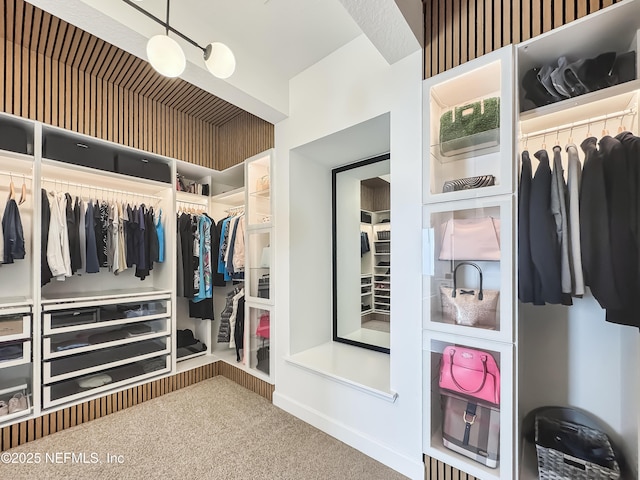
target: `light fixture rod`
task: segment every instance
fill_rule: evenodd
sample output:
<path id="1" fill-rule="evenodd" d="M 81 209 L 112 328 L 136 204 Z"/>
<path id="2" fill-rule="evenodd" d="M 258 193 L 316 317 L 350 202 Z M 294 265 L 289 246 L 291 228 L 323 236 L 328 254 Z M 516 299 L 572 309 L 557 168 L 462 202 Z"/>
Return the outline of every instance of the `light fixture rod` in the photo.
<path id="1" fill-rule="evenodd" d="M 135 3 L 131 0 L 123 0 L 123 2 L 127 4 L 154 21 L 159 24 L 165 28 L 167 32 L 170 31 L 189 43 L 194 46 L 198 48 L 204 52 L 206 49 L 179 31 L 169 25 L 168 19 L 169 17 L 169 1 L 167 1 L 167 22 L 164 21 L 152 14 Z"/>

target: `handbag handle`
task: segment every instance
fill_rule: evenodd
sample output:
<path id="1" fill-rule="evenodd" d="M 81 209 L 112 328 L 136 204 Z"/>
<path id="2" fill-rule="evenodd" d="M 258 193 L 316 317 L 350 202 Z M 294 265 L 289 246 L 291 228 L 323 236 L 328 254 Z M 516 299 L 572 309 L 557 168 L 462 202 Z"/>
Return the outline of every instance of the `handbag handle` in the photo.
<path id="1" fill-rule="evenodd" d="M 457 274 L 458 268 L 464 265 L 469 265 L 475 267 L 478 271 L 480 279 L 480 284 L 478 296 L 478 300 L 483 300 L 483 276 L 482 272 L 480 268 L 477 264 L 470 262 L 461 262 L 454 268 L 453 281 L 453 287 L 451 296 L 456 298 L 457 292 L 456 294 L 457 284 Z"/>
<path id="2" fill-rule="evenodd" d="M 481 355 L 481 359 L 483 367 L 483 378 L 481 383 L 479 387 L 474 390 L 466 389 L 459 384 L 455 378 L 453 370 L 453 357 L 455 353 L 455 349 L 451 349 L 449 353 L 450 357 L 449 367 L 450 371 L 450 375 L 452 380 L 457 387 L 462 391 L 469 393 L 476 393 L 482 390 L 486 382 L 487 376 L 487 359 L 486 355 Z"/>

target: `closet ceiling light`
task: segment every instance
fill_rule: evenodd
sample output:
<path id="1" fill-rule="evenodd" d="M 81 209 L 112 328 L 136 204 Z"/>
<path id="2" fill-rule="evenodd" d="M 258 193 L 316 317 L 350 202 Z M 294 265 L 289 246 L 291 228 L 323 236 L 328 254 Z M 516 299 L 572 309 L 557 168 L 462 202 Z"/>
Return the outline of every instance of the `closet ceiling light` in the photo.
<path id="1" fill-rule="evenodd" d="M 176 77 L 182 74 L 186 67 L 186 58 L 184 53 L 179 44 L 167 35 L 156 35 L 149 39 L 146 49 L 148 59 L 153 68 L 161 74 L 167 77 Z"/>
<path id="2" fill-rule="evenodd" d="M 179 44 L 169 36 L 169 31 L 203 51 L 204 61 L 206 67 L 210 73 L 219 78 L 226 79 L 234 73 L 236 65 L 235 57 L 231 49 L 225 44 L 218 42 L 214 42 L 202 47 L 196 42 L 169 25 L 170 0 L 167 0 L 166 22 L 158 18 L 135 3 L 141 0 L 122 0 L 127 4 L 166 28 L 166 35 L 157 35 L 149 39 L 146 50 L 148 59 L 153 68 L 161 74 L 168 77 L 176 77 L 183 73 L 186 66 L 186 58 Z"/>

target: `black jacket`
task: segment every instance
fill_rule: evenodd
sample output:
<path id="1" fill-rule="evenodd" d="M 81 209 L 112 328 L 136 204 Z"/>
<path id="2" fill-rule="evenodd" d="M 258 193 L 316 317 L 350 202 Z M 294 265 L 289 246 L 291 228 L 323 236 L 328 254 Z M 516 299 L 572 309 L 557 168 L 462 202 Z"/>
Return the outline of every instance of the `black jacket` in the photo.
<path id="1" fill-rule="evenodd" d="M 24 259 L 25 253 L 24 235 L 20 215 L 16 201 L 11 199 L 6 204 L 2 221 L 4 240 L 4 258 L 3 263 L 8 264 L 14 263 L 15 259 Z"/>
<path id="2" fill-rule="evenodd" d="M 606 189 L 605 185 L 603 159 L 596 147 L 597 138 L 589 137 L 582 142 L 581 147 L 585 154 L 580 195 L 580 230 L 582 261 L 585 282 L 590 288 L 593 295 L 603 308 L 621 308 L 620 299 L 614 281 L 611 243 L 610 239 Z"/>
<path id="3" fill-rule="evenodd" d="M 518 204 L 518 297 L 521 302 L 528 303 L 533 303 L 537 305 L 545 305 L 541 297 L 541 288 L 540 279 L 534 267 L 531 256 L 530 229 L 530 202 L 532 179 L 532 166 L 528 151 L 522 151 L 522 164 L 519 187 Z"/>
<path id="4" fill-rule="evenodd" d="M 610 322 L 628 325 L 640 326 L 640 311 L 635 307 L 638 303 L 638 250 L 631 222 L 634 202 L 638 188 L 632 180 L 632 171 L 631 164 L 636 164 L 637 157 L 632 159 L 630 153 L 620 141 L 610 136 L 605 136 L 600 141 L 600 150 L 604 160 L 604 170 L 608 207 L 613 269 L 615 285 L 620 297 L 621 308 L 608 308 L 606 318 Z M 627 145 L 633 145 L 629 141 Z"/>
<path id="5" fill-rule="evenodd" d="M 558 246 L 555 222 L 550 206 L 551 196 L 551 172 L 547 151 L 540 150 L 534 154 L 539 161 L 539 165 L 533 178 L 531 188 L 529 218 L 531 257 L 536 273 L 540 279 L 541 291 L 540 302 L 555 304 L 562 304 L 560 264 L 560 254 Z"/>

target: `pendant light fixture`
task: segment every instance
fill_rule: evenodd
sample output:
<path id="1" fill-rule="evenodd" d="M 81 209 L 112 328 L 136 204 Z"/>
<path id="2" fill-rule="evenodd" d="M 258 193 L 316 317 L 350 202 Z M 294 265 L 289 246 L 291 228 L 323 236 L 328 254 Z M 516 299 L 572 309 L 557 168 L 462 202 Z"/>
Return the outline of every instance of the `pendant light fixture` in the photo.
<path id="1" fill-rule="evenodd" d="M 186 67 L 186 58 L 182 49 L 176 41 L 168 36 L 170 31 L 184 40 L 203 51 L 204 62 L 208 71 L 215 76 L 222 79 L 226 79 L 234 73 L 236 65 L 235 57 L 231 49 L 225 44 L 218 42 L 211 43 L 203 47 L 182 33 L 171 27 L 169 23 L 170 5 L 170 0 L 167 1 L 166 23 L 160 19 L 142 8 L 131 0 L 123 0 L 124 2 L 166 28 L 166 34 L 153 36 L 148 40 L 146 51 L 149 62 L 158 73 L 168 77 L 176 77 L 182 74 Z"/>

